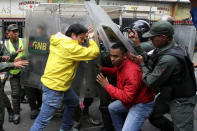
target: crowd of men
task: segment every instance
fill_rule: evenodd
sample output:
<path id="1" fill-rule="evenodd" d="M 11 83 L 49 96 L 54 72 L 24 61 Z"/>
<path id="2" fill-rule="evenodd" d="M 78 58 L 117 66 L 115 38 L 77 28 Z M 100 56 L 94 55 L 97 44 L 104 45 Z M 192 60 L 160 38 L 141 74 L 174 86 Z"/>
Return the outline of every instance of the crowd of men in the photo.
<path id="1" fill-rule="evenodd" d="M 100 56 L 100 63 L 88 63 L 96 65 L 89 71 L 88 75 L 97 70 L 99 73 L 93 77 L 95 82 L 89 85 L 98 87 L 100 99 L 100 109 L 104 126 L 99 130 L 104 131 L 140 131 L 145 120 L 149 119 L 150 123 L 164 131 L 193 131 L 197 123 L 197 118 L 194 114 L 197 110 L 195 107 L 197 99 L 196 94 L 197 87 L 193 64 L 190 59 L 186 48 L 182 47 L 176 43 L 173 37 L 174 33 L 173 23 L 168 22 L 172 19 L 168 18 L 154 23 L 151 27 L 145 20 L 138 20 L 132 23 L 129 30 L 129 36 L 128 40 L 138 54 L 138 56 L 128 51 L 122 43 L 116 42 L 112 46 L 108 52 L 100 38 L 98 44 L 92 39 L 96 36 L 91 30 L 91 28 L 87 28 L 80 24 L 74 24 L 70 25 L 65 34 L 59 32 L 49 37 L 46 33 L 46 27 L 42 25 L 37 26 L 35 37 L 29 37 L 28 52 L 27 56 L 24 45 L 25 41 L 18 37 L 19 33 L 18 25 L 14 24 L 9 25 L 7 31 L 8 40 L 6 40 L 1 48 L 0 67 L 0 72 L 7 72 L 10 78 L 12 105 L 4 91 L 5 80 L 1 83 L 0 96 L 0 131 L 4 131 L 3 127 L 4 119 L 4 109 L 6 106 L 9 116 L 9 122 L 16 124 L 20 124 L 20 112 L 21 90 L 24 89 L 31 111 L 30 118 L 35 120 L 30 131 L 43 131 L 55 114 L 59 108 L 63 108 L 62 122 L 59 131 L 78 131 L 80 127 L 73 124 L 73 120 L 80 122 L 78 117 L 76 120 L 74 117 L 80 109 L 79 96 L 79 88 L 75 89 L 74 81 L 85 75 L 79 75 L 83 69 L 76 70 L 82 67 L 82 61 L 88 61 L 93 60 Z M 191 13 L 193 20 L 194 26 L 197 27 L 197 2 L 191 0 L 192 6 Z M 85 96 L 84 103 L 85 106 L 84 113 L 88 114 L 88 106 L 93 102 L 93 97 Z M 163 115 L 168 112 L 172 118 L 172 122 Z M 42 40 L 42 48 L 37 45 L 36 39 Z M 36 78 L 34 83 L 29 83 L 33 77 Z M 99 124 L 99 122 L 92 121 L 93 124 Z M 40 51 L 35 51 L 35 49 L 40 49 Z"/>

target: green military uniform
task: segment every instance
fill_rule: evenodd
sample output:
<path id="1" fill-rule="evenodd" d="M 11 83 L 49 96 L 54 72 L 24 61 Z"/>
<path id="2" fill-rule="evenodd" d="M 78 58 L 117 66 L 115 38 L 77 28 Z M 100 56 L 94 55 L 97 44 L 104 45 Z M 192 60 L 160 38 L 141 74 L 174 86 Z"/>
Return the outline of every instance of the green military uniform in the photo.
<path id="1" fill-rule="evenodd" d="M 155 101 L 155 106 L 154 104 L 153 110 L 148 119 L 149 119 L 150 123 L 156 127 L 162 130 L 170 131 L 174 131 L 173 123 L 168 119 L 164 116 L 164 114 L 169 113 L 169 104 L 160 97 L 162 96 L 158 95 Z M 143 57 L 144 55 L 145 61 L 147 58 L 147 53 L 150 53 L 155 48 L 153 44 L 152 45 L 152 41 L 148 41 L 142 42 L 140 44 L 140 48 L 136 47 L 132 41 L 130 39 L 129 41 L 130 43 L 137 52 L 139 52 Z"/>
<path id="2" fill-rule="evenodd" d="M 4 115 L 5 115 L 4 108 L 3 94 L 3 90 L 1 87 L 0 92 L 0 131 L 3 131 Z"/>
<path id="3" fill-rule="evenodd" d="M 0 131 L 3 131 L 4 115 L 5 115 L 4 108 L 5 107 L 4 103 L 5 101 L 4 100 L 5 96 L 3 95 L 5 95 L 2 87 L 0 87 Z M 0 72 L 6 71 L 10 70 L 8 69 L 15 66 L 14 65 L 13 63 L 0 63 Z"/>
<path id="4" fill-rule="evenodd" d="M 12 93 L 11 92 L 13 106 L 14 112 L 14 114 L 20 114 L 20 88 L 21 90 L 20 81 L 20 71 L 19 69 L 15 69 L 13 70 L 9 70 L 10 76 L 10 81 Z M 20 37 L 16 43 L 11 43 L 11 41 L 10 40 L 6 41 L 4 45 L 5 47 L 3 51 L 4 53 L 4 55 L 6 55 L 10 56 L 10 61 L 13 61 L 23 56 L 23 54 L 22 53 L 16 54 L 16 50 L 17 50 L 20 48 L 18 47 L 23 48 L 23 43 L 21 38 Z"/>
<path id="5" fill-rule="evenodd" d="M 3 101 L 4 101 L 4 105 L 7 108 L 7 110 L 10 115 L 12 113 L 12 108 L 11 108 L 12 106 L 11 106 L 11 103 L 7 95 L 5 94 L 5 92 L 3 93 Z M 4 75 L 4 80 L 2 81 L 2 89 L 4 86 L 7 79 L 8 79 L 9 75 L 6 71 L 5 75 Z M 2 45 L 0 46 L 0 56 L 2 56 L 3 55 L 3 48 Z M 3 90 L 4 91 L 4 90 Z"/>
<path id="6" fill-rule="evenodd" d="M 5 108 L 7 108 L 8 113 L 10 113 L 12 109 L 11 107 L 12 107 L 9 99 L 7 95 L 7 93 L 6 95 L 3 89 L 3 99 Z"/>
<path id="7" fill-rule="evenodd" d="M 153 45 L 151 41 L 148 41 L 140 43 L 141 50 L 145 51 L 147 53 L 155 48 Z M 134 47 L 135 51 L 137 49 L 133 42 L 130 40 L 128 40 L 130 44 Z"/>
<path id="8" fill-rule="evenodd" d="M 180 60 L 178 60 L 175 56 L 169 55 L 165 55 L 165 54 L 159 56 L 152 69 L 151 70 L 148 66 L 150 65 L 141 65 L 141 68 L 143 72 L 143 79 L 144 83 L 150 87 L 152 87 L 155 89 L 159 90 L 161 97 L 170 108 L 170 112 L 172 119 L 174 123 L 174 130 L 177 131 L 193 131 L 193 119 L 194 117 L 193 112 L 195 104 L 195 91 L 191 93 L 192 95 L 189 96 L 173 97 L 175 95 L 171 95 L 177 92 L 177 87 L 182 79 L 182 76 L 184 69 L 183 65 Z M 167 22 L 156 22 L 151 28 L 151 30 L 143 35 L 145 37 L 149 37 L 165 35 L 168 36 L 173 36 L 173 28 L 171 24 Z M 168 50 L 169 49 L 177 46 L 175 42 L 174 41 L 170 41 L 164 45 L 160 48 L 156 49 L 153 53 L 157 54 L 161 54 L 163 52 Z M 147 58 L 146 54 L 139 45 L 137 48 L 137 52 L 143 56 L 145 58 Z M 186 92 L 190 92 L 189 88 Z M 182 91 L 182 94 L 184 94 L 184 91 Z M 178 89 L 181 90 L 182 88 Z"/>

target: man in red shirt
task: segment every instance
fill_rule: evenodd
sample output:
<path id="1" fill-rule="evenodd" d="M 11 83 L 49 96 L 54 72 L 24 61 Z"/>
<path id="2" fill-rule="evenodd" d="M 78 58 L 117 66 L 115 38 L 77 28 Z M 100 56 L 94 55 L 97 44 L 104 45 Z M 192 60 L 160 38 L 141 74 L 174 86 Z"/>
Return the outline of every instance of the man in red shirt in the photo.
<path id="1" fill-rule="evenodd" d="M 110 57 L 112 64 L 116 67 L 112 68 L 111 68 L 99 66 L 99 70 L 106 74 L 106 75 L 115 76 L 117 77 L 117 87 L 115 87 L 108 82 L 107 78 L 106 78 L 101 74 L 100 73 L 97 77 L 97 81 L 108 92 L 115 101 L 112 102 L 108 107 L 113 124 L 114 127 L 116 131 L 139 131 L 144 122 L 151 112 L 154 104 L 154 93 L 153 89 L 149 88 L 143 83 L 142 78 L 142 72 L 139 66 L 127 58 L 127 51 L 125 47 L 121 44 L 114 44 L 111 48 L 110 53 Z M 128 114 L 127 115 L 126 119 L 124 119 L 125 114 Z"/>

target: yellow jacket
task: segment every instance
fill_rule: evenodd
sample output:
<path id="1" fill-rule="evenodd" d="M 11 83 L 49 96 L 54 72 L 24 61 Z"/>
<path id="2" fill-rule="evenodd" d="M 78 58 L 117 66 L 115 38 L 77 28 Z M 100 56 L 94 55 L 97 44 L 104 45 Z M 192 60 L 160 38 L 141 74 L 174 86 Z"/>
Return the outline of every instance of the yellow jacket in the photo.
<path id="1" fill-rule="evenodd" d="M 51 36 L 50 41 L 50 51 L 47 63 L 45 69 L 44 74 L 41 78 L 42 83 L 49 88 L 53 90 L 60 91 L 65 91 L 69 89 L 74 78 L 76 74 L 76 71 L 78 66 L 78 62 L 81 61 L 91 60 L 95 58 L 99 55 L 99 48 L 96 43 L 92 40 L 89 40 L 89 47 L 84 47 L 80 45 L 79 45 L 78 41 L 72 39 L 60 33 Z"/>

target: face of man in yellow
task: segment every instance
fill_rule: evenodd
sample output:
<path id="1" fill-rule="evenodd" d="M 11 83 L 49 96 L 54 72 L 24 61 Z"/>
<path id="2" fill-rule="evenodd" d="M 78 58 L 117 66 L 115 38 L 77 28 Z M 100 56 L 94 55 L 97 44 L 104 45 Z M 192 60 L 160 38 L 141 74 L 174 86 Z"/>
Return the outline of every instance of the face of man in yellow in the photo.
<path id="1" fill-rule="evenodd" d="M 70 37 L 74 40 L 77 40 L 79 44 L 85 43 L 84 42 L 87 37 L 88 29 L 84 26 L 80 24 L 74 24 L 70 26 L 66 32 L 65 35 Z"/>
<path id="2" fill-rule="evenodd" d="M 71 36 L 71 37 L 73 40 L 77 40 L 79 43 L 80 44 L 84 43 L 84 40 L 87 38 L 86 33 L 83 33 L 76 36 L 73 32 Z"/>

